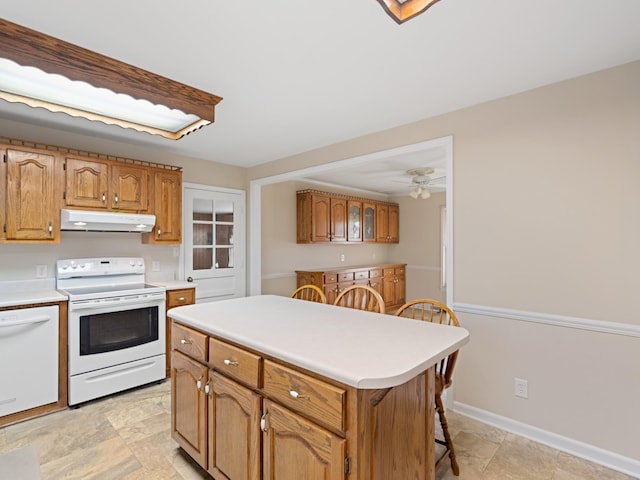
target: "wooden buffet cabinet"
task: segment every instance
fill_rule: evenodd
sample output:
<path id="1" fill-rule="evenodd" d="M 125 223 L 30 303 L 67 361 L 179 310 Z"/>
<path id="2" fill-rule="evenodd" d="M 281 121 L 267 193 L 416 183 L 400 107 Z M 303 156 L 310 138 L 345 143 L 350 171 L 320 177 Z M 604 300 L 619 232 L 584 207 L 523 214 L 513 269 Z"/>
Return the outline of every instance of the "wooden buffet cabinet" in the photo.
<path id="1" fill-rule="evenodd" d="M 363 198 L 312 190 L 302 190 L 297 192 L 297 243 L 399 243 L 399 204 L 372 200 Z"/>
<path id="2" fill-rule="evenodd" d="M 20 140 L 2 139 L 0 145 L 0 182 L 3 192 L 0 199 L 0 243 L 60 243 L 60 209 L 65 208 L 116 211 L 156 214 L 156 222 L 153 231 L 142 235 L 142 243 L 179 244 L 182 240 L 182 172 L 180 167 L 171 166 L 87 152 L 81 152 L 63 147 L 37 144 Z"/>
<path id="3" fill-rule="evenodd" d="M 385 311 L 390 313 L 405 303 L 406 281 L 406 264 L 382 264 L 369 266 L 356 266 L 340 268 L 305 270 L 296 270 L 297 280 L 297 287 L 308 284 L 315 285 L 322 289 L 327 299 L 327 303 L 333 304 L 337 295 L 347 287 L 356 284 L 368 285 L 377 290 L 382 296 L 385 302 Z"/>
<path id="4" fill-rule="evenodd" d="M 205 304 L 199 304 L 173 309 L 170 314 L 174 322 L 172 334 L 172 438 L 214 478 L 220 480 L 382 480 L 399 479 L 434 480 L 434 363 L 466 342 L 468 334 L 463 328 L 437 329 L 427 322 L 404 321 L 384 315 L 276 296 L 256 296 Z M 407 373 L 406 365 L 393 365 L 407 347 L 416 354 Z M 340 338 L 352 338 L 361 330 L 368 341 L 345 344 Z"/>

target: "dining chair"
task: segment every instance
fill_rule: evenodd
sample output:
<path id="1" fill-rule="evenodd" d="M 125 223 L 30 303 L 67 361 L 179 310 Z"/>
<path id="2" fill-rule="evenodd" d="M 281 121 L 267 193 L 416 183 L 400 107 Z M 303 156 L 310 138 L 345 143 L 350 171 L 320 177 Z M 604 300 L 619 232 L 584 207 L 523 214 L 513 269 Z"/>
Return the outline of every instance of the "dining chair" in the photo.
<path id="1" fill-rule="evenodd" d="M 321 289 L 315 285 L 307 284 L 299 287 L 291 294 L 291 298 L 293 298 L 320 303 L 326 303 L 326 299 L 325 295 Z"/>
<path id="2" fill-rule="evenodd" d="M 454 447 L 449 430 L 441 394 L 452 385 L 452 377 L 458 354 L 457 350 L 436 365 L 435 380 L 436 380 L 435 393 L 436 408 L 444 436 L 444 440 L 436 438 L 438 444 L 445 446 L 446 450 L 436 461 L 436 468 L 448 454 L 454 475 L 459 476 L 459 467 L 455 455 Z M 458 327 L 459 322 L 454 312 L 445 305 L 435 300 L 422 298 L 405 303 L 397 310 L 395 315 L 407 318 Z"/>
<path id="3" fill-rule="evenodd" d="M 373 288 L 367 285 L 353 285 L 346 288 L 338 294 L 333 305 L 341 306 L 354 309 L 370 311 L 380 313 L 385 313 L 385 306 L 384 301 L 380 293 Z"/>

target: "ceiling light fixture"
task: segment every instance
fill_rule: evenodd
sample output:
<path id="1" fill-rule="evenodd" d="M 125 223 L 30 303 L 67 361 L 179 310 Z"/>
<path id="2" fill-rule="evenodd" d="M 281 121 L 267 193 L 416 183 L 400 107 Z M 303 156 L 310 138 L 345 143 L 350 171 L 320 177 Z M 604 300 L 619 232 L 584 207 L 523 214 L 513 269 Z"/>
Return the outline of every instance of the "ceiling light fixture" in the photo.
<path id="1" fill-rule="evenodd" d="M 23 103 L 31 107 L 41 107 L 53 112 L 62 112 L 74 116 L 158 135 L 175 140 L 213 122 L 215 106 L 221 101 L 221 97 L 200 90 L 16 24 L 0 18 L 0 99 L 15 103 Z"/>
<path id="2" fill-rule="evenodd" d="M 431 195 L 429 190 L 425 187 L 417 187 L 417 188 L 413 190 L 408 194 L 414 199 L 418 199 L 419 196 L 423 199 L 428 199 Z"/>
<path id="3" fill-rule="evenodd" d="M 426 11 L 429 7 L 438 2 L 440 0 L 378 0 L 378 1 L 385 11 L 399 24 L 400 24 Z"/>

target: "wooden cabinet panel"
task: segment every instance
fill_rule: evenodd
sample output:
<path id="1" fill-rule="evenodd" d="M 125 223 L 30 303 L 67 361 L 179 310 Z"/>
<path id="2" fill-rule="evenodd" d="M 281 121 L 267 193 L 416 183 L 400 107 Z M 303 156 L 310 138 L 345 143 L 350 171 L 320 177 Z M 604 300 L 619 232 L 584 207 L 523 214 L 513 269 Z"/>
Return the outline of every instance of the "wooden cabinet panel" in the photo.
<path id="1" fill-rule="evenodd" d="M 265 408 L 267 415 L 267 431 L 263 433 L 264 463 L 264 472 L 263 479 L 268 480 L 339 480 L 345 478 L 344 465 L 346 441 L 271 401 L 265 401 Z"/>
<path id="2" fill-rule="evenodd" d="M 115 163 L 111 166 L 111 198 L 110 200 L 112 208 L 122 210 L 143 212 L 148 210 L 148 168 L 143 166 L 121 164 Z"/>
<path id="3" fill-rule="evenodd" d="M 376 238 L 377 242 L 382 243 L 388 243 L 389 234 L 388 229 L 389 209 L 388 205 L 384 204 L 377 204 L 376 207 Z"/>
<path id="4" fill-rule="evenodd" d="M 171 344 L 172 350 L 177 350 L 203 363 L 206 363 L 208 359 L 208 345 L 207 336 L 197 331 L 179 324 L 173 324 L 172 329 Z"/>
<path id="5" fill-rule="evenodd" d="M 348 236 L 347 240 L 350 242 L 362 242 L 362 207 L 363 203 L 361 201 L 347 200 L 347 206 L 348 222 L 347 226 Z"/>
<path id="6" fill-rule="evenodd" d="M 156 223 L 152 232 L 143 234 L 142 237 L 142 243 L 156 244 L 180 244 L 182 241 L 182 172 L 162 169 L 152 169 L 153 181 L 153 211 L 156 217 Z"/>
<path id="7" fill-rule="evenodd" d="M 253 391 L 241 386 L 217 373 L 211 373 L 211 386 L 212 392 L 209 397 L 208 422 L 209 451 L 208 470 L 216 478 L 226 478 L 236 480 L 259 480 L 261 475 L 260 421 L 262 400 L 261 396 Z"/>
<path id="8" fill-rule="evenodd" d="M 262 360 L 260 356 L 217 339 L 209 338 L 209 365 L 213 368 L 253 388 L 258 388 L 260 384 L 260 370 Z"/>
<path id="9" fill-rule="evenodd" d="M 109 162 L 92 161 L 70 157 L 66 157 L 65 162 L 65 202 L 67 206 L 88 207 L 93 208 L 106 209 L 109 205 L 108 201 L 109 197 Z"/>
<path id="10" fill-rule="evenodd" d="M 5 239 L 10 240 L 32 240 L 38 243 L 59 243 L 59 206 L 55 199 L 55 171 L 56 159 L 54 155 L 15 149 L 7 149 L 6 158 L 6 207 L 5 220 L 6 230 Z"/>
<path id="11" fill-rule="evenodd" d="M 389 205 L 388 212 L 388 226 L 387 230 L 388 232 L 388 241 L 391 243 L 399 243 L 399 205 Z"/>
<path id="12" fill-rule="evenodd" d="M 195 303 L 195 288 L 185 288 L 187 289 L 169 290 L 166 291 L 166 311 L 174 307 L 191 304 Z M 171 355 L 172 323 L 170 318 L 166 315 L 166 374 L 168 378 L 171 373 Z"/>
<path id="13" fill-rule="evenodd" d="M 171 436 L 182 448 L 204 468 L 207 469 L 207 414 L 206 395 L 203 390 L 203 386 L 207 380 L 207 367 L 176 351 L 172 351 L 172 401 L 171 405 L 172 411 L 172 419 Z"/>
<path id="14" fill-rule="evenodd" d="M 274 362 L 267 360 L 264 363 L 264 390 L 267 395 L 288 407 L 335 430 L 344 431 L 344 409 L 346 393 L 344 389 L 337 387 Z"/>
<path id="15" fill-rule="evenodd" d="M 375 203 L 363 202 L 363 226 L 362 233 L 364 242 L 374 242 L 377 240 L 375 227 L 376 223 L 376 218 Z"/>

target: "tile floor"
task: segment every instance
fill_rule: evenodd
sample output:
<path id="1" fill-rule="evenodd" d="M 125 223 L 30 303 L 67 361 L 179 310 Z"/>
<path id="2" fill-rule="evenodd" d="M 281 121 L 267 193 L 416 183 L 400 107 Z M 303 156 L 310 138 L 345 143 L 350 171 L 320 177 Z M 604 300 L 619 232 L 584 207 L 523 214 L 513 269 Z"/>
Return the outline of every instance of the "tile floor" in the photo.
<path id="1" fill-rule="evenodd" d="M 170 437 L 170 381 L 157 384 L 91 402 L 77 409 L 71 409 L 9 426 L 0 429 L 0 453 L 30 444 L 38 448 L 43 480 L 121 480 L 185 480 L 211 478 L 180 450 Z M 437 480 L 449 480 L 457 478 L 461 480 L 632 480 L 630 477 L 450 412 L 448 416 L 461 471 L 460 477 L 453 476 L 448 463 L 443 463 L 437 472 Z"/>

